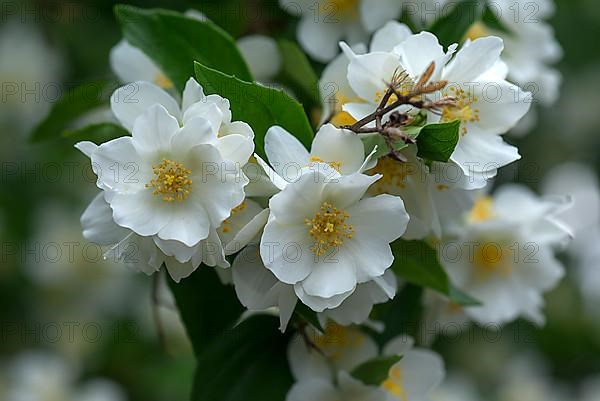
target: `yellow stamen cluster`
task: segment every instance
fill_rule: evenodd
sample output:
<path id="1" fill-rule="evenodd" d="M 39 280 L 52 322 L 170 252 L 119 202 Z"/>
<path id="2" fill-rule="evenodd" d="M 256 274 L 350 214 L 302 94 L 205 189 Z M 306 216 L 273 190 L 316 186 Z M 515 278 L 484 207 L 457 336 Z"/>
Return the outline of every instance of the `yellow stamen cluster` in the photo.
<path id="1" fill-rule="evenodd" d="M 231 231 L 231 225 L 230 218 L 239 213 L 243 211 L 247 208 L 247 203 L 245 199 L 241 204 L 235 207 L 231 210 L 231 213 L 229 218 L 223 221 L 222 226 L 222 230 L 225 234 Z"/>
<path id="2" fill-rule="evenodd" d="M 357 122 L 357 120 L 348 113 L 344 111 L 341 111 L 337 113 L 331 118 L 330 123 L 337 127 L 339 127 L 347 125 L 351 125 Z"/>
<path id="3" fill-rule="evenodd" d="M 389 157 L 384 157 L 379 159 L 376 167 L 368 171 L 368 175 L 381 174 L 383 177 L 372 185 L 369 191 L 370 194 L 375 195 L 386 193 L 393 193 L 399 189 L 405 189 L 406 185 L 404 181 L 407 177 L 416 173 L 416 169 L 414 163 L 401 163 Z"/>
<path id="4" fill-rule="evenodd" d="M 394 365 L 390 370 L 388 378 L 382 383 L 382 387 L 399 400 L 404 401 L 408 401 L 408 395 L 404 387 L 403 382 L 403 371 L 398 365 Z"/>
<path id="5" fill-rule="evenodd" d="M 444 92 L 444 96 L 454 97 L 456 100 L 456 105 L 444 107 L 442 113 L 442 121 L 446 122 L 455 120 L 459 120 L 463 123 L 471 122 L 471 123 L 480 121 L 480 110 L 472 108 L 473 103 L 478 102 L 478 96 L 473 96 L 468 92 L 459 87 L 451 86 Z M 467 127 L 463 124 L 461 131 L 462 135 L 467 135 Z"/>
<path id="6" fill-rule="evenodd" d="M 471 26 L 465 35 L 465 39 L 469 39 L 473 41 L 482 37 L 490 36 L 490 33 L 486 26 L 480 21 L 478 21 L 471 25 Z"/>
<path id="7" fill-rule="evenodd" d="M 336 360 L 342 357 L 349 349 L 361 347 L 364 343 L 366 337 L 361 331 L 351 327 L 342 326 L 329 320 L 323 334 L 318 334 L 312 339 L 315 345 L 332 360 Z"/>
<path id="8" fill-rule="evenodd" d="M 174 86 L 173 82 L 162 73 L 157 73 L 157 74 L 154 79 L 154 83 L 163 89 L 170 89 L 174 88 Z"/>
<path id="9" fill-rule="evenodd" d="M 321 11 L 328 14 L 330 18 L 336 18 L 336 13 L 340 13 L 353 17 L 358 17 L 358 6 L 359 0 L 328 0 L 321 3 Z"/>
<path id="10" fill-rule="evenodd" d="M 351 216 L 344 211 L 336 208 L 328 202 L 325 202 L 321 205 L 319 213 L 318 211 L 312 219 L 305 218 L 305 222 L 309 229 L 309 233 L 315 242 L 311 250 L 318 256 L 325 254 L 330 248 L 342 246 L 345 239 L 351 239 L 354 234 L 354 229 L 352 225 L 345 222 Z"/>
<path id="11" fill-rule="evenodd" d="M 467 220 L 470 224 L 484 222 L 491 219 L 495 216 L 493 205 L 493 199 L 488 196 L 482 196 L 477 198 L 472 208 L 467 216 Z"/>
<path id="12" fill-rule="evenodd" d="M 311 165 L 313 163 L 325 163 L 329 165 L 334 169 L 339 172 L 341 172 L 341 165 L 342 165 L 340 161 L 328 161 L 330 162 L 325 161 L 319 157 L 317 156 L 311 156 L 309 160 L 310 160 Z"/>
<path id="13" fill-rule="evenodd" d="M 153 188 L 153 195 L 162 196 L 162 200 L 167 202 L 180 201 L 186 200 L 192 190 L 192 180 L 188 178 L 192 171 L 185 168 L 182 163 L 175 162 L 164 158 L 158 165 L 153 165 L 154 178 L 145 186 L 148 188 Z"/>
<path id="14" fill-rule="evenodd" d="M 473 262 L 475 269 L 475 278 L 481 281 L 487 279 L 490 275 L 499 274 L 506 277 L 512 273 L 512 262 L 510 256 L 510 249 L 495 242 L 483 242 L 477 245 L 474 250 L 474 258 Z"/>

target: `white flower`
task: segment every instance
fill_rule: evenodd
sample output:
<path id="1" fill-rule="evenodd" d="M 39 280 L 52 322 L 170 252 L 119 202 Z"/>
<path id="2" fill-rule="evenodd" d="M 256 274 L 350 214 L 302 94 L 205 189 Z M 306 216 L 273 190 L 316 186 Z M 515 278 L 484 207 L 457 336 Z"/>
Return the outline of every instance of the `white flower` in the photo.
<path id="1" fill-rule="evenodd" d="M 345 103 L 342 109 L 358 120 L 368 115 L 375 110 L 393 77 L 400 70 L 408 74 L 407 85 L 417 79 L 431 63 L 435 62 L 436 68 L 431 78 L 432 81 L 443 80 L 449 81 L 447 87 L 434 97 L 442 95 L 456 98 L 458 107 L 444 107 L 441 116 L 429 112 L 427 123 L 461 120 L 461 137 L 450 160 L 458 166 L 466 178 L 459 183 L 466 189 L 483 187 L 486 180 L 495 176 L 497 169 L 520 158 L 516 148 L 503 142 L 500 136 L 509 130 L 523 117 L 530 107 L 531 94 L 505 81 L 507 70 L 499 59 L 503 47 L 501 38 L 488 37 L 465 43 L 452 59 L 456 45 L 451 46 L 446 53 L 434 35 L 426 32 L 407 37 L 390 52 L 377 51 L 357 56 L 347 45 L 341 44 L 350 61 L 348 68 L 348 82 L 361 101 Z M 401 106 L 400 111 L 409 112 L 409 107 Z"/>
<path id="2" fill-rule="evenodd" d="M 318 312 L 337 307 L 355 291 L 357 284 L 364 283 L 382 276 L 394 260 L 389 244 L 403 234 L 409 221 L 401 198 L 385 195 L 363 199 L 367 189 L 381 176 L 367 176 L 359 173 L 343 176 L 339 174 L 327 164 L 318 163 L 269 200 L 270 215 L 261 239 L 260 252 L 264 265 L 283 283 L 294 285 L 294 291 L 303 303 Z"/>
<path id="3" fill-rule="evenodd" d="M 543 303 L 542 293 L 553 288 L 564 274 L 563 267 L 553 256 L 553 248 L 564 245 L 570 236 L 569 232 L 555 217 L 567 204 L 564 199 L 538 199 L 527 189 L 517 186 L 504 186 L 492 197 L 479 197 L 471 211 L 466 214 L 462 227 L 457 226 L 454 236 L 446 238 L 440 246 L 440 258 L 452 281 L 459 287 L 480 301 L 482 305 L 465 308 L 465 313 L 472 319 L 482 324 L 503 324 L 522 316 L 540 325 L 545 321 L 541 310 Z"/>
<path id="4" fill-rule="evenodd" d="M 126 397 L 121 388 L 114 383 L 103 379 L 95 379 L 89 380 L 81 385 L 77 384 L 79 372 L 70 364 L 58 355 L 38 351 L 34 352 L 23 353 L 10 363 L 7 370 L 10 374 L 10 379 L 5 399 L 13 401 L 53 401 L 57 400 L 64 401 L 125 401 Z M 0 391 L 0 396 L 4 395 Z"/>
<path id="5" fill-rule="evenodd" d="M 562 50 L 555 37 L 552 27 L 544 21 L 554 15 L 555 5 L 551 0 L 499 0 L 494 2 L 490 8 L 508 32 L 503 31 L 486 26 L 483 22 L 476 22 L 467 33 L 467 37 L 473 40 L 485 36 L 497 36 L 503 39 L 505 46 L 502 59 L 508 66 L 510 80 L 532 91 L 536 99 L 545 105 L 550 105 L 557 100 L 561 79 L 561 75 L 556 68 L 552 67 L 562 56 Z"/>
<path id="6" fill-rule="evenodd" d="M 132 127 L 132 136 L 121 137 L 98 146 L 89 142 L 81 142 L 76 146 L 91 158 L 93 171 L 98 175 L 97 186 L 104 191 L 90 206 L 83 217 L 84 235 L 103 245 L 116 244 L 115 256 L 123 257 L 124 244 L 132 244 L 141 251 L 139 268 L 149 274 L 159 269 L 163 261 L 176 282 L 187 276 L 201 263 L 227 267 L 221 240 L 217 230 L 226 231 L 226 219 L 240 207 L 244 198 L 243 188 L 249 182 L 241 170 L 253 151 L 252 130 L 244 123 L 231 123 L 228 102 L 217 96 L 213 97 L 221 106 L 207 100 L 198 84 L 192 79 L 186 84 L 181 110 L 174 99 L 157 87 L 148 83 L 138 83 L 140 102 L 136 103 L 118 102 L 127 87 L 119 88 L 113 96 L 112 108 L 123 123 Z M 142 112 L 139 103 L 145 104 L 149 108 Z M 174 116 L 161 104 L 166 104 Z M 180 127 L 180 120 L 186 124 Z"/>
<path id="7" fill-rule="evenodd" d="M 480 401 L 481 399 L 475 385 L 469 377 L 459 374 L 454 373 L 446 378 L 443 382 L 434 392 L 431 397 L 431 401 Z"/>
<path id="8" fill-rule="evenodd" d="M 293 375 L 297 382 L 296 386 L 304 386 L 309 387 L 309 383 L 330 383 L 343 372 L 348 373 L 360 365 L 381 355 L 375 341 L 356 327 L 345 327 L 329 322 L 325 329 L 325 333 L 321 334 L 313 330 L 307 332 L 308 337 L 317 350 L 307 344 L 305 338 L 298 334 L 291 340 L 288 351 L 288 358 Z M 406 336 L 398 336 L 383 347 L 382 355 L 387 356 L 399 355 L 403 358 L 391 367 L 388 377 L 378 388 L 386 394 L 385 399 L 389 401 L 406 400 L 426 400 L 431 392 L 439 385 L 444 376 L 443 360 L 432 351 L 413 347 L 414 340 Z"/>
<path id="9" fill-rule="evenodd" d="M 0 29 L 0 81 L 2 85 L 2 107 L 0 111 L 0 124 L 4 130 L 16 130 L 24 133 L 36 125 L 53 102 L 57 101 L 61 94 L 62 87 L 60 80 L 63 74 L 64 63 L 58 51 L 50 46 L 48 39 L 34 21 L 27 21 L 16 18 L 7 18 L 3 23 Z M 4 161 L 13 156 L 9 152 L 0 154 Z M 13 148 L 9 142 L 1 147 Z"/>
<path id="10" fill-rule="evenodd" d="M 339 51 L 337 44 L 340 40 L 345 40 L 352 44 L 364 42 L 368 37 L 368 33 L 372 32 L 384 25 L 385 23 L 398 17 L 404 0 L 319 0 L 315 1 L 309 0 L 280 0 L 281 7 L 290 13 L 302 17 L 297 32 L 299 42 L 311 57 L 322 62 L 326 62 L 334 58 Z"/>
<path id="11" fill-rule="evenodd" d="M 558 216 L 560 220 L 565 222 L 574 232 L 574 239 L 567 249 L 570 258 L 574 263 L 574 273 L 590 313 L 597 316 L 597 310 L 596 306 L 600 298 L 597 290 L 600 285 L 600 270 L 597 262 L 600 257 L 600 249 L 597 245 L 600 241 L 600 187 L 597 174 L 588 166 L 575 163 L 566 163 L 555 167 L 546 174 L 543 181 L 543 193 L 549 195 L 567 194 L 573 198 L 573 207 Z"/>

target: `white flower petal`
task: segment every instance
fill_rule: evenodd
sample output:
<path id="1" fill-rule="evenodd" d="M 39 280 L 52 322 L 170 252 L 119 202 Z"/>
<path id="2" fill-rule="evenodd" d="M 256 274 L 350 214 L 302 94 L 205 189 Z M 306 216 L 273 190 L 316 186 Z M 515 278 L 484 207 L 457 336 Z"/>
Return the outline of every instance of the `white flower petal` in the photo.
<path id="1" fill-rule="evenodd" d="M 179 125 L 176 118 L 170 114 L 166 108 L 159 104 L 156 104 L 151 106 L 135 120 L 132 132 L 132 142 L 139 154 L 146 155 L 152 155 L 167 152 L 171 150 L 171 143 L 173 136 L 179 131 Z"/>
<path id="2" fill-rule="evenodd" d="M 111 109 L 114 115 L 125 128 L 131 131 L 133 128 L 135 120 L 141 115 L 150 107 L 157 104 L 161 105 L 174 117 L 179 120 L 181 117 L 181 112 L 179 106 L 173 97 L 165 91 L 157 86 L 149 82 L 137 81 L 136 82 L 128 84 L 117 89 L 111 96 Z"/>
<path id="3" fill-rule="evenodd" d="M 347 174 L 358 172 L 364 161 L 364 147 L 361 139 L 353 132 L 336 128 L 330 124 L 326 124 L 320 128 L 316 135 L 312 144 L 311 152 L 311 156 L 315 156 L 327 163 L 341 163 L 340 173 Z"/>
<path id="4" fill-rule="evenodd" d="M 297 178 L 298 172 L 309 164 L 309 153 L 301 142 L 283 128 L 278 126 L 272 126 L 267 132 L 265 139 L 265 150 L 270 164 L 277 173 L 288 182 L 293 181 Z"/>
<path id="5" fill-rule="evenodd" d="M 395 21 L 389 21 L 380 29 L 375 32 L 370 46 L 370 51 L 375 52 L 390 52 L 412 34 L 412 32 L 409 27 L 402 23 Z"/>

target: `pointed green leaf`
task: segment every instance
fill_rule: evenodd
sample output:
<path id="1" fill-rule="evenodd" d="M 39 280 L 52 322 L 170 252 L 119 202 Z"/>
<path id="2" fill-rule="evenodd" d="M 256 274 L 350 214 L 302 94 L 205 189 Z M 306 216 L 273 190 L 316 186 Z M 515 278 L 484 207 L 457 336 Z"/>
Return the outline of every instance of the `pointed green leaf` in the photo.
<path id="1" fill-rule="evenodd" d="M 232 37 L 212 22 L 193 19 L 176 12 L 157 9 L 143 9 L 119 4 L 114 10 L 120 23 L 125 37 L 129 43 L 140 49 L 154 61 L 174 84 L 179 91 L 183 90 L 185 83 L 189 78 L 194 76 L 194 69 L 193 62 L 198 61 L 203 64 L 248 81 L 251 80 L 251 74 Z"/>
<path id="2" fill-rule="evenodd" d="M 459 132 L 461 123 L 458 119 L 450 122 L 430 124 L 423 126 L 420 130 L 417 138 L 418 156 L 428 160 L 443 162 L 447 162 L 454 151 L 458 142 L 460 134 Z"/>
<path id="3" fill-rule="evenodd" d="M 313 131 L 301 104 L 290 97 L 282 90 L 270 88 L 257 83 L 246 82 L 234 77 L 230 76 L 196 62 L 196 78 L 207 94 L 215 93 L 230 100 L 233 119 L 247 122 L 254 129 L 256 150 L 259 155 L 264 156 L 264 138 L 268 129 L 275 124 L 281 126 L 299 139 L 308 149 L 312 145 Z"/>
<path id="4" fill-rule="evenodd" d="M 278 45 L 282 60 L 282 67 L 280 77 L 281 82 L 289 86 L 301 97 L 314 105 L 320 105 L 320 95 L 318 85 L 318 79 L 308 59 L 303 51 L 295 43 L 284 39 L 278 40 Z"/>
<path id="5" fill-rule="evenodd" d="M 378 386 L 388 378 L 390 368 L 395 364 L 400 361 L 402 357 L 397 355 L 389 356 L 375 358 L 363 363 L 354 369 L 351 373 L 352 376 L 367 385 Z"/>
<path id="6" fill-rule="evenodd" d="M 423 241 L 415 241 L 397 240 L 392 245 L 392 249 L 395 259 L 392 267 L 396 274 L 410 283 L 435 290 L 449 297 L 450 301 L 460 305 L 469 305 L 478 304 L 478 301 L 460 291 L 452 286 L 446 273 L 439 261 L 435 250 Z"/>

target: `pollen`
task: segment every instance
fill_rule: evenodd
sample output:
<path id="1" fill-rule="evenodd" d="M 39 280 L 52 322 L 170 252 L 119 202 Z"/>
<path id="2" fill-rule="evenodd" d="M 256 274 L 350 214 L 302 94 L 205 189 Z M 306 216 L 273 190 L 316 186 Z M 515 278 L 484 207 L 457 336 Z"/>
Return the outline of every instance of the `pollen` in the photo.
<path id="1" fill-rule="evenodd" d="M 394 365 L 390 370 L 388 378 L 382 383 L 382 387 L 386 390 L 397 399 L 401 401 L 408 401 L 408 395 L 404 387 L 403 382 L 403 371 L 398 365 Z"/>
<path id="2" fill-rule="evenodd" d="M 471 26 L 465 35 L 465 39 L 469 39 L 473 41 L 482 37 L 485 37 L 490 35 L 489 31 L 485 25 L 482 22 L 478 21 L 471 25 Z"/>
<path id="3" fill-rule="evenodd" d="M 174 85 L 172 81 L 163 74 L 164 73 L 158 72 L 160 73 L 157 73 L 154 79 L 155 84 L 162 88 L 163 89 L 170 89 L 174 88 Z"/>
<path id="4" fill-rule="evenodd" d="M 343 111 L 340 111 L 333 116 L 330 121 L 334 126 L 339 127 L 347 125 L 351 125 L 357 122 L 358 121 L 347 112 Z"/>
<path id="5" fill-rule="evenodd" d="M 353 349 L 360 348 L 364 343 L 366 337 L 361 331 L 351 327 L 342 326 L 332 321 L 328 321 L 325 327 L 325 332 L 322 334 L 316 334 L 312 339 L 315 345 L 332 360 L 339 360 L 346 353 L 348 349 Z"/>
<path id="6" fill-rule="evenodd" d="M 367 173 L 370 175 L 381 174 L 382 178 L 373 184 L 369 190 L 370 195 L 377 195 L 385 193 L 393 193 L 398 190 L 406 188 L 406 178 L 416 173 L 416 169 L 414 163 L 400 163 L 389 157 L 384 157 L 379 159 L 377 165 Z"/>
<path id="7" fill-rule="evenodd" d="M 309 234 L 315 240 L 314 245 L 311 249 L 318 257 L 324 254 L 331 248 L 343 246 L 345 240 L 353 238 L 354 232 L 354 227 L 345 221 L 351 216 L 346 212 L 338 209 L 328 202 L 323 202 L 319 210 L 312 219 L 305 218 L 305 222 L 309 229 Z"/>
<path id="8" fill-rule="evenodd" d="M 473 96 L 468 92 L 458 87 L 450 87 L 443 95 L 453 97 L 456 99 L 456 105 L 444 107 L 442 113 L 442 121 L 446 122 L 456 120 L 460 120 L 462 123 L 471 123 L 480 121 L 480 109 L 471 107 L 478 101 L 478 96 Z M 467 127 L 463 124 L 461 129 L 461 133 L 463 136 L 467 134 Z"/>
<path id="9" fill-rule="evenodd" d="M 339 172 L 341 172 L 341 168 L 342 164 L 340 161 L 333 161 L 327 162 L 317 156 L 311 156 L 309 160 L 310 160 L 311 165 L 313 163 L 325 163 L 329 165 L 334 169 Z"/>
<path id="10" fill-rule="evenodd" d="M 154 178 L 145 186 L 148 188 L 153 188 L 153 195 L 161 196 L 163 201 L 167 202 L 180 201 L 187 199 L 192 190 L 192 180 L 188 177 L 192 172 L 184 167 L 182 163 L 176 162 L 163 158 L 161 162 L 153 167 Z"/>
<path id="11" fill-rule="evenodd" d="M 231 213 L 229 218 L 223 221 L 222 225 L 222 229 L 223 233 L 227 233 L 231 231 L 231 223 L 230 219 L 247 208 L 247 203 L 245 199 L 241 204 L 235 207 L 231 210 Z"/>
<path id="12" fill-rule="evenodd" d="M 500 275 L 506 277 L 512 273 L 512 267 L 511 258 L 506 256 L 511 253 L 510 249 L 495 242 L 483 242 L 474 247 L 473 264 L 475 268 L 475 278 L 481 281 L 486 279 L 492 275 Z"/>
<path id="13" fill-rule="evenodd" d="M 353 17 L 358 17 L 358 6 L 359 0 L 329 0 L 321 3 L 321 12 L 329 13 L 331 17 L 335 18 L 335 13 L 342 13 L 348 16 Z"/>
<path id="14" fill-rule="evenodd" d="M 495 215 L 492 198 L 488 196 L 481 196 L 475 201 L 474 205 L 469 213 L 468 212 L 467 221 L 472 224 L 484 222 L 492 219 Z"/>

